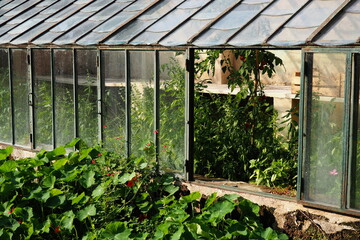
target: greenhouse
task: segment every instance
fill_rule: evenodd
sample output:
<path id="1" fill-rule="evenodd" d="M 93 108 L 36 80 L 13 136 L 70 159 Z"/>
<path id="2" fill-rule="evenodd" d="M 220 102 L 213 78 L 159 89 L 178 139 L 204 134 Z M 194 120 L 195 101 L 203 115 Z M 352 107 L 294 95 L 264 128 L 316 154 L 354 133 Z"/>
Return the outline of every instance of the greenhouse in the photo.
<path id="1" fill-rule="evenodd" d="M 25 150 L 53 149 L 78 137 L 90 144 L 101 144 L 125 156 L 146 153 L 157 160 L 162 170 L 173 172 L 188 180 L 194 180 L 194 107 L 196 51 L 207 49 L 296 50 L 301 52 L 301 65 L 298 175 L 297 182 L 297 200 L 302 204 L 358 216 L 360 215 L 360 172 L 359 137 L 359 81 L 360 51 L 359 44 L 360 0 L 171 0 L 28 0 L 2 0 L 0 4 L 0 141 L 4 146 L 12 145 Z"/>

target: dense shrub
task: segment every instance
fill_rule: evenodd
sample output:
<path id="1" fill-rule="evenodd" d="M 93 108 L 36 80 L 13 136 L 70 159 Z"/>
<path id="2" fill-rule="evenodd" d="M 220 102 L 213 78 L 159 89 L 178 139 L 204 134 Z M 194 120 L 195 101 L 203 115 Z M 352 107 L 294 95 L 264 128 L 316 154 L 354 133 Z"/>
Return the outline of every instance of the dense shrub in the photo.
<path id="1" fill-rule="evenodd" d="M 280 234 L 270 228 L 263 228 L 258 219 L 259 206 L 252 203 L 235 195 L 226 195 L 219 198 L 214 194 L 200 201 L 200 192 L 182 194 L 179 190 L 179 181 L 168 175 L 159 175 L 154 172 L 155 166 L 144 157 L 133 159 L 121 159 L 109 152 L 99 147 L 86 147 L 81 140 L 76 139 L 64 147 L 59 147 L 52 151 L 40 151 L 36 157 L 16 160 L 11 159 L 11 147 L 0 151 L 0 239 L 188 239 L 288 239 L 284 234 Z M 77 150 L 66 153 L 66 149 L 76 147 Z"/>

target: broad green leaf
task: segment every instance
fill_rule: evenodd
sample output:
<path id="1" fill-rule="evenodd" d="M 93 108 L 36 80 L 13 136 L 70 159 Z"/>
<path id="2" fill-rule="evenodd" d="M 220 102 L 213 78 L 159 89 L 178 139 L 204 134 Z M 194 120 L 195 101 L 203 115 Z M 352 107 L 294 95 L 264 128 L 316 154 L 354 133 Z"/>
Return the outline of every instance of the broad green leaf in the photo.
<path id="1" fill-rule="evenodd" d="M 89 154 L 93 149 L 94 148 L 90 148 L 83 150 L 81 153 L 80 158 L 79 156 L 79 161 L 81 161 L 89 156 Z"/>
<path id="2" fill-rule="evenodd" d="M 45 203 L 50 197 L 51 196 L 50 191 L 46 190 L 44 190 L 38 193 L 34 194 L 34 198 L 41 202 Z"/>
<path id="3" fill-rule="evenodd" d="M 66 153 L 66 151 L 64 147 L 62 146 L 58 146 L 60 147 L 55 148 L 52 152 L 54 156 L 58 156 L 65 155 Z"/>
<path id="4" fill-rule="evenodd" d="M 239 198 L 240 196 L 236 194 L 224 194 L 226 195 L 222 196 L 222 198 L 227 200 L 232 201 Z"/>
<path id="5" fill-rule="evenodd" d="M 92 195 L 93 198 L 99 197 L 104 194 L 105 191 L 108 185 L 109 184 L 103 183 L 102 183 L 99 185 L 93 190 Z"/>
<path id="6" fill-rule="evenodd" d="M 7 159 L 7 156 L 8 158 L 11 154 L 13 150 L 13 147 L 11 146 L 8 147 L 4 149 L 0 149 L 0 161 L 3 160 Z"/>
<path id="7" fill-rule="evenodd" d="M 165 186 L 164 190 L 170 194 L 171 195 L 175 194 L 179 189 L 180 188 L 174 185 L 168 185 L 166 186 Z"/>
<path id="8" fill-rule="evenodd" d="M 181 225 L 180 226 L 175 233 L 171 235 L 170 239 L 173 240 L 177 240 L 181 239 L 181 237 L 184 232 L 184 227 L 185 226 Z"/>
<path id="9" fill-rule="evenodd" d="M 102 235 L 106 238 L 111 239 L 122 240 L 129 239 L 129 237 L 131 234 L 131 230 L 127 227 L 125 223 L 121 222 L 113 222 L 109 224 L 108 224 L 105 229 Z"/>
<path id="10" fill-rule="evenodd" d="M 77 213 L 77 218 L 81 221 L 82 221 L 86 218 L 90 216 L 95 216 L 96 214 L 96 209 L 95 205 L 91 204 L 93 205 L 90 205 L 81 210 Z"/>
<path id="11" fill-rule="evenodd" d="M 224 201 L 219 201 L 214 204 L 208 208 L 207 212 L 211 213 L 210 214 L 208 221 L 211 222 L 222 219 L 226 216 L 225 215 L 230 213 L 234 210 L 235 204 L 236 203 L 232 202 L 226 200 Z"/>
<path id="12" fill-rule="evenodd" d="M 53 188 L 56 180 L 56 177 L 53 175 L 48 175 L 50 176 L 46 176 L 43 181 L 42 183 L 42 187 L 47 188 L 51 188 L 49 189 Z"/>
<path id="13" fill-rule="evenodd" d="M 65 202 L 66 198 L 64 195 L 58 195 L 56 196 L 51 197 L 47 200 L 46 205 L 46 206 L 51 208 L 55 208 L 61 205 Z"/>
<path id="14" fill-rule="evenodd" d="M 123 174 L 119 179 L 118 182 L 119 180 L 119 184 L 124 184 L 128 181 L 129 181 L 135 177 L 135 172 L 130 173 L 132 174 L 127 173 Z"/>
<path id="15" fill-rule="evenodd" d="M 49 233 L 49 232 L 51 225 L 51 220 L 48 218 L 47 220 L 43 222 L 41 230 L 42 232 Z"/>
<path id="16" fill-rule="evenodd" d="M 68 161 L 68 160 L 67 158 L 63 158 L 55 161 L 53 165 L 55 170 L 58 170 L 64 166 Z"/>
<path id="17" fill-rule="evenodd" d="M 63 193 L 64 192 L 59 189 L 53 188 L 55 189 L 51 189 L 50 192 L 51 196 L 55 196 L 63 194 Z"/>
<path id="18" fill-rule="evenodd" d="M 95 182 L 95 177 L 94 179 L 95 173 L 95 172 L 91 170 L 87 170 L 89 171 L 85 171 L 81 177 L 79 181 L 80 181 L 80 183 L 83 187 L 88 188 L 92 186 Z"/>
<path id="19" fill-rule="evenodd" d="M 198 192 L 194 192 L 190 194 L 191 195 L 184 196 L 179 200 L 182 202 L 184 202 L 189 203 L 194 201 L 200 198 L 201 196 L 202 195 Z"/>
<path id="20" fill-rule="evenodd" d="M 65 145 L 65 148 L 71 148 L 75 146 L 75 145 L 81 141 L 81 139 L 79 138 L 73 138 L 71 142 Z"/>
<path id="21" fill-rule="evenodd" d="M 83 191 L 81 194 L 72 200 L 72 205 L 77 204 L 84 198 L 85 194 Z"/>
<path id="22" fill-rule="evenodd" d="M 206 201 L 203 209 L 202 210 L 204 211 L 213 204 L 216 199 L 217 195 L 217 193 L 215 192 L 211 194 Z"/>
<path id="23" fill-rule="evenodd" d="M 72 210 L 68 211 L 62 214 L 64 215 L 62 216 L 60 225 L 64 228 L 70 230 L 73 228 L 73 221 L 75 217 L 75 215 Z"/>
<path id="24" fill-rule="evenodd" d="M 17 164 L 15 160 L 7 160 L 9 161 L 5 161 L 0 167 L 0 172 L 1 172 L 5 173 L 14 171 L 17 167 Z"/>

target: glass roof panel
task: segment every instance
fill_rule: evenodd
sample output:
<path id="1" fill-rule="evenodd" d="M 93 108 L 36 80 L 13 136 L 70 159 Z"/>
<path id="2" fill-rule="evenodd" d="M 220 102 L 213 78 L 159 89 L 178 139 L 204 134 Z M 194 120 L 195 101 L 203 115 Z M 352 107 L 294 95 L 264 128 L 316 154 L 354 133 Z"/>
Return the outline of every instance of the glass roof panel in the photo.
<path id="1" fill-rule="evenodd" d="M 280 33 L 274 36 L 268 43 L 275 46 L 293 46 L 300 45 L 305 43 L 307 38 L 318 28 L 316 27 L 313 27 L 309 28 L 302 28 L 304 29 L 298 28 L 283 28 L 280 32 Z"/>
<path id="2" fill-rule="evenodd" d="M 96 12 L 100 9 L 104 7 L 108 4 L 114 0 L 102 0 L 100 1 L 95 1 L 81 10 L 81 12 L 91 13 Z"/>
<path id="3" fill-rule="evenodd" d="M 346 13 L 340 17 L 326 32 L 322 33 L 318 40 L 314 43 L 321 45 L 344 45 L 349 44 L 356 43 L 360 37 L 359 28 L 360 30 L 360 13 Z"/>
<path id="4" fill-rule="evenodd" d="M 8 24 L 12 25 L 14 24 L 18 24 L 38 13 L 38 12 L 42 10 L 43 9 L 39 8 L 36 7 L 31 9 L 27 11 L 25 12 L 27 13 L 21 14 L 21 15 L 14 18 L 7 23 Z"/>
<path id="5" fill-rule="evenodd" d="M 1 8 L 4 9 L 7 11 L 16 7 L 19 5 L 24 3 L 24 1 L 22 0 L 16 0 L 12 1 L 8 4 Z"/>
<path id="6" fill-rule="evenodd" d="M 360 13 L 360 1 L 357 1 L 355 2 L 348 8 L 346 12 L 356 13 Z"/>
<path id="7" fill-rule="evenodd" d="M 36 3 L 40 1 L 38 0 L 29 0 L 27 1 L 4 15 L 5 16 L 14 16 L 21 13 L 21 12 L 25 10 L 31 6 L 36 4 Z"/>
<path id="8" fill-rule="evenodd" d="M 127 8 L 126 7 L 126 11 L 131 12 L 135 12 L 133 11 L 137 12 L 142 10 L 146 8 L 144 7 L 147 6 L 153 3 L 155 0 L 139 0 L 137 1 L 132 4 Z"/>
<path id="9" fill-rule="evenodd" d="M 54 23 L 60 22 L 61 20 L 65 19 L 66 16 L 70 16 L 81 7 L 81 5 L 73 4 L 71 5 L 70 5 L 66 8 L 62 10 L 54 15 L 53 15 L 49 18 L 45 20 L 45 22 L 49 22 Z"/>
<path id="10" fill-rule="evenodd" d="M 0 35 L 2 35 L 6 33 L 8 31 L 14 26 L 11 25 L 5 25 L 1 27 L 0 30 Z"/>
<path id="11" fill-rule="evenodd" d="M 218 21 L 209 29 L 203 33 L 202 33 L 200 37 L 193 42 L 194 45 L 199 46 L 213 46 L 225 44 L 228 38 L 230 37 L 237 31 L 246 24 L 254 17 L 264 8 L 269 4 L 267 3 L 263 4 L 241 4 L 228 14 L 226 15 Z"/>
<path id="12" fill-rule="evenodd" d="M 0 44 L 6 44 L 10 42 L 15 36 L 15 35 L 7 33 L 0 37 Z"/>
<path id="13" fill-rule="evenodd" d="M 224 11 L 231 6 L 237 2 L 237 0 L 230 0 L 223 2 L 225 1 L 218 0 L 214 0 L 214 1 L 203 9 L 192 18 L 192 19 L 201 20 L 209 20 L 213 19 L 218 16 Z"/>
<path id="14" fill-rule="evenodd" d="M 308 1 L 306 0 L 280 0 L 273 3 L 273 4 L 262 13 L 262 15 L 268 15 L 272 16 L 277 15 L 283 15 L 292 14 L 294 13 Z"/>
<path id="15" fill-rule="evenodd" d="M 69 32 L 68 32 L 56 40 L 55 39 L 54 44 L 60 45 L 64 44 L 68 44 L 73 43 L 81 36 L 88 31 L 93 28 L 97 25 L 97 23 L 92 21 L 87 21 L 82 24 L 81 27 L 78 27 L 73 30 Z"/>
<path id="16" fill-rule="evenodd" d="M 131 39 L 131 38 L 145 29 L 149 26 L 156 20 L 173 9 L 181 0 L 164 0 L 152 8 L 148 11 L 147 11 L 134 21 L 132 22 L 124 28 L 123 28 L 117 33 L 104 42 L 112 45 L 115 44 L 122 44 L 126 42 Z"/>
<path id="17" fill-rule="evenodd" d="M 162 0 L 164 1 L 160 2 L 152 8 L 139 16 L 137 19 L 145 21 L 148 20 L 156 20 L 175 8 L 177 4 L 178 4 L 182 1 L 180 0 Z"/>
<path id="18" fill-rule="evenodd" d="M 9 30 L 9 34 L 20 34 L 28 30 L 34 26 L 35 25 L 42 21 L 43 19 L 39 17 L 35 17 L 33 18 L 32 18 L 22 24 L 19 25 L 15 28 L 10 31 Z"/>
<path id="19" fill-rule="evenodd" d="M 37 7 L 44 7 L 48 6 L 52 4 L 54 4 L 54 0 L 45 0 L 43 1 L 38 4 L 37 3 Z"/>
<path id="20" fill-rule="evenodd" d="M 299 13 L 288 23 L 287 23 L 285 27 L 298 28 L 302 28 L 320 26 L 323 21 L 330 16 L 330 14 L 336 10 L 344 1 L 345 0 L 331 0 L 327 1 L 319 0 L 314 0 L 308 5 Z"/>
<path id="21" fill-rule="evenodd" d="M 43 12 L 42 10 L 42 14 L 52 14 L 57 12 L 61 9 L 65 7 L 70 4 L 70 3 L 74 1 L 72 0 L 64 0 L 60 1 L 56 3 L 50 7 L 46 9 Z"/>
<path id="22" fill-rule="evenodd" d="M 159 39 L 165 34 L 162 32 L 144 32 L 146 33 L 142 34 L 138 37 L 131 41 L 130 44 L 136 45 L 143 44 L 155 44 L 157 43 L 157 39 Z"/>
<path id="23" fill-rule="evenodd" d="M 11 0 L 2 0 L 4 1 L 0 1 L 0 8 L 9 3 Z"/>
<path id="24" fill-rule="evenodd" d="M 94 32 L 92 32 L 88 34 L 84 37 L 77 41 L 76 43 L 80 45 L 86 45 L 84 46 L 94 45 L 98 43 L 105 35 L 104 33 L 99 33 L 92 31 Z"/>
<path id="25" fill-rule="evenodd" d="M 49 31 L 56 32 L 63 32 L 67 30 L 72 27 L 76 26 L 79 22 L 90 16 L 91 13 L 79 12 L 72 16 L 71 16 L 64 21 L 57 25 Z"/>
<path id="26" fill-rule="evenodd" d="M 123 12 L 119 12 L 121 13 L 117 15 L 110 19 L 100 26 L 95 29 L 94 31 L 99 33 L 104 32 L 106 33 L 111 31 L 115 29 L 118 26 L 122 24 L 131 18 L 134 14 L 135 13 Z"/>
<path id="27" fill-rule="evenodd" d="M 207 0 L 190 0 L 186 1 L 187 2 L 181 4 L 178 8 L 185 9 L 199 8 L 203 6 L 206 3 L 210 1 Z"/>
<path id="28" fill-rule="evenodd" d="M 47 23 L 45 22 L 40 25 L 33 27 L 32 27 L 31 31 L 29 31 L 19 36 L 15 39 L 11 41 L 11 44 L 15 44 L 15 45 L 27 43 L 29 41 L 33 38 L 47 29 L 53 24 L 49 23 Z"/>
<path id="29" fill-rule="evenodd" d="M 114 3 L 110 5 L 104 9 L 97 13 L 88 20 L 92 21 L 103 21 L 108 19 L 116 13 L 120 11 L 130 4 L 132 2 L 114 2 Z"/>
<path id="30" fill-rule="evenodd" d="M 54 39 L 60 34 L 57 32 L 47 32 L 47 33 L 38 38 L 33 41 L 34 44 L 47 44 L 52 43 L 53 39 Z"/>
<path id="31" fill-rule="evenodd" d="M 228 43 L 233 46 L 249 46 L 263 43 L 266 39 L 268 37 L 282 24 L 289 18 L 291 17 L 290 13 L 289 15 L 271 16 L 267 16 L 267 15 L 259 17 L 256 19 L 249 25 L 230 40 Z"/>
<path id="32" fill-rule="evenodd" d="M 189 39 L 202 28 L 207 24 L 209 23 L 209 20 L 192 20 L 187 22 L 180 27 L 178 28 L 172 33 L 161 41 L 160 44 L 166 46 L 172 46 L 183 45 L 187 44 L 188 39 Z"/>

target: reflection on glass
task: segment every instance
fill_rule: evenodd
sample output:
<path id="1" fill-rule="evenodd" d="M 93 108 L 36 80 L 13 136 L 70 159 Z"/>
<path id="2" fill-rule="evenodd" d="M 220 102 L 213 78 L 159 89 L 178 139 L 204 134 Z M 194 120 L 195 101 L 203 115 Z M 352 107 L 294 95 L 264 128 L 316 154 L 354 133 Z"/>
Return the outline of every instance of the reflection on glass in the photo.
<path id="1" fill-rule="evenodd" d="M 29 81 L 28 72 L 27 55 L 27 51 L 23 49 L 13 49 L 12 52 L 13 88 L 14 110 L 15 139 L 15 144 L 18 145 L 30 147 L 30 140 L 29 111 L 28 99 L 29 91 Z"/>
<path id="2" fill-rule="evenodd" d="M 130 51 L 130 67 L 131 89 L 131 151 L 136 157 L 144 154 L 152 159 L 154 158 L 154 144 L 153 140 L 154 124 L 154 61 L 153 52 L 139 51 Z"/>
<path id="3" fill-rule="evenodd" d="M 351 191 L 350 198 L 350 208 L 359 209 L 360 209 L 360 116 L 359 105 L 357 106 L 358 110 L 357 122 L 355 121 L 357 124 L 355 130 L 355 134 L 357 138 L 357 142 L 355 142 L 356 150 L 353 159 L 354 162 L 352 163 L 350 183 L 351 188 L 350 193 Z M 357 56 L 356 55 L 357 59 L 356 63 L 359 64 L 360 60 L 360 56 Z M 359 103 L 360 101 L 358 101 L 358 105 Z"/>
<path id="4" fill-rule="evenodd" d="M 0 53 L 0 140 L 1 142 L 10 143 L 12 142 L 11 137 L 12 139 L 11 132 L 11 117 L 10 94 L 9 80 L 8 57 L 8 51 L 1 48 Z"/>
<path id="5" fill-rule="evenodd" d="M 341 188 L 343 144 L 343 127 L 344 105 L 345 60 L 346 55 L 333 53 L 327 54 L 324 53 L 314 54 L 313 74 L 312 79 L 312 93 L 311 112 L 309 112 L 311 120 L 310 133 L 310 143 L 308 151 L 309 157 L 305 163 L 305 200 L 339 206 L 341 199 Z"/>
<path id="6" fill-rule="evenodd" d="M 77 50 L 76 61 L 77 74 L 78 88 L 78 118 L 79 130 L 78 128 L 79 137 L 81 138 L 90 146 L 96 145 L 98 142 L 98 131 L 97 98 L 97 72 L 96 59 L 97 53 L 93 50 Z"/>
<path id="7" fill-rule="evenodd" d="M 74 136 L 74 109 L 73 86 L 73 55 L 71 50 L 64 50 L 60 49 L 58 50 L 54 50 L 54 66 L 55 88 L 55 140 L 56 146 L 63 145 L 71 141 Z"/>
<path id="8" fill-rule="evenodd" d="M 103 112 L 103 130 L 104 146 L 109 149 L 119 154 L 124 155 L 126 154 L 125 145 L 126 147 L 125 102 L 125 55 L 123 51 L 102 51 L 102 70 L 103 78 L 105 82 L 104 107 Z"/>
<path id="9" fill-rule="evenodd" d="M 34 90 L 35 133 L 35 140 L 36 148 L 52 149 L 52 107 L 51 84 L 51 73 L 50 50 L 42 50 L 34 49 L 32 54 L 33 60 L 33 68 Z"/>
<path id="10" fill-rule="evenodd" d="M 167 172 L 178 172 L 182 173 L 184 168 L 184 160 L 185 156 L 184 149 L 185 124 L 184 126 L 185 112 L 185 57 L 183 52 L 179 53 L 171 52 L 160 52 L 160 65 L 161 67 L 160 82 L 160 149 L 159 154 L 160 168 Z"/>

